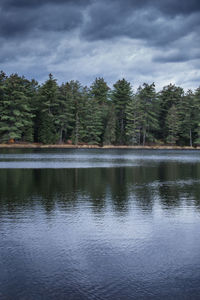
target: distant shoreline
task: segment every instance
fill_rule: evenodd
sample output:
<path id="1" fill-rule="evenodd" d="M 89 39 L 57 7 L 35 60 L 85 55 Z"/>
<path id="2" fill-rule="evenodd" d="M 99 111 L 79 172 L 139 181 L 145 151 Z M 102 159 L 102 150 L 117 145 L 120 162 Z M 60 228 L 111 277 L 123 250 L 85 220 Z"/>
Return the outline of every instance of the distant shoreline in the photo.
<path id="1" fill-rule="evenodd" d="M 83 144 L 85 145 L 80 145 L 60 144 L 47 144 L 47 145 L 36 143 L 15 143 L 13 144 L 0 144 L 0 149 L 51 149 L 148 149 L 169 150 L 200 150 L 200 146 L 196 147 L 184 146 L 183 147 L 179 146 L 159 145 L 144 146 L 140 145 L 136 146 L 119 146 L 107 145 L 103 146 L 91 145 Z"/>

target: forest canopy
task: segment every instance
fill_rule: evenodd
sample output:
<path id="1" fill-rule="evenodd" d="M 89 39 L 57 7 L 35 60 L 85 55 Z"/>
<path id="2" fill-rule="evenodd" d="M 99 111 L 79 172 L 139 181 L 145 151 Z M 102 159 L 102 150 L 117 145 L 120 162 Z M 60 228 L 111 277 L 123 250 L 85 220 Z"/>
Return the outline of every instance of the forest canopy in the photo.
<path id="1" fill-rule="evenodd" d="M 194 91 L 190 90 L 186 92 L 180 87 L 173 84 L 166 85 L 161 91 L 156 92 L 155 83 L 149 84 L 145 83 L 136 89 L 125 79 L 118 80 L 111 89 L 103 78 L 96 78 L 90 87 L 84 86 L 78 81 L 70 81 L 59 85 L 53 75 L 49 73 L 49 77 L 41 86 L 35 79 L 29 80 L 17 74 L 6 75 L 2 70 L 0 76 L 0 143 L 6 143 L 10 141 L 19 142 L 33 142 L 46 144 L 69 143 L 75 144 L 112 145 L 151 145 L 156 144 L 160 145 L 167 144 L 171 145 L 190 146 L 200 145 L 200 87 Z"/>

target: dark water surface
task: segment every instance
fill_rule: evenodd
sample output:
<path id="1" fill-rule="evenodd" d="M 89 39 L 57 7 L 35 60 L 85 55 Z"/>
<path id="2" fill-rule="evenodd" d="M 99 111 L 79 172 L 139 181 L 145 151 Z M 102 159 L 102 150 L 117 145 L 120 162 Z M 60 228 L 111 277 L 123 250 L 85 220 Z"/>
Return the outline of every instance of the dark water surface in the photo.
<path id="1" fill-rule="evenodd" d="M 0 299 L 34 300 L 47 299 L 114 299 L 200 299 L 200 151 L 121 150 L 0 150 Z"/>

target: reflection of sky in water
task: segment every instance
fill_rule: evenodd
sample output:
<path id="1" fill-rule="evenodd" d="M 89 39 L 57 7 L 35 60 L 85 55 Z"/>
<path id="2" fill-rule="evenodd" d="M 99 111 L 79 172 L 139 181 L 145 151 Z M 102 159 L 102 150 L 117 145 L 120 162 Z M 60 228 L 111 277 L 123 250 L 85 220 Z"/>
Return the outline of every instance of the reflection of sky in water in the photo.
<path id="1" fill-rule="evenodd" d="M 113 167 L 134 166 L 138 165 L 155 164 L 163 162 L 192 163 L 200 163 L 200 151 L 184 151 L 176 150 L 178 151 L 168 150 L 104 150 L 82 150 L 84 149 L 76 150 L 67 149 L 58 152 L 54 151 L 47 152 L 36 150 L 40 153 L 24 153 L 14 154 L 10 153 L 4 154 L 0 154 L 0 168 L 76 168 Z"/>

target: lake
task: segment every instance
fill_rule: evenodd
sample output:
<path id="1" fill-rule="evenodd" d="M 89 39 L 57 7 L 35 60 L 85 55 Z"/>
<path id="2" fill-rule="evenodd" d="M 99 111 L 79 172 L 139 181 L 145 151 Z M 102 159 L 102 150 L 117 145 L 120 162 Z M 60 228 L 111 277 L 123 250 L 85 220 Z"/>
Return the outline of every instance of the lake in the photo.
<path id="1" fill-rule="evenodd" d="M 77 299 L 103 299 L 115 300 L 132 299 L 200 299 L 200 151 L 168 150 L 126 150 L 80 149 L 4 150 L 0 149 L 0 299 L 4 300 Z"/>

